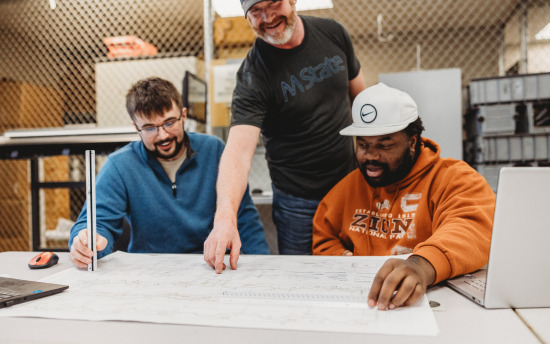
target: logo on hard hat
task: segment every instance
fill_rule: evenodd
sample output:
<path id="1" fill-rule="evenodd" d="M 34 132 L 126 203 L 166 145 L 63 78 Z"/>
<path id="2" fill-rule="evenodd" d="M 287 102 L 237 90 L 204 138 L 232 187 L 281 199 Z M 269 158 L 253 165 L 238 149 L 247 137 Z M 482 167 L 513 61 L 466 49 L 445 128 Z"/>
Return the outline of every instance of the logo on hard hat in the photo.
<path id="1" fill-rule="evenodd" d="M 369 104 L 365 104 L 361 109 L 360 114 L 361 119 L 363 122 L 368 124 L 373 122 L 376 119 L 377 115 L 377 111 L 375 107 L 373 105 Z"/>

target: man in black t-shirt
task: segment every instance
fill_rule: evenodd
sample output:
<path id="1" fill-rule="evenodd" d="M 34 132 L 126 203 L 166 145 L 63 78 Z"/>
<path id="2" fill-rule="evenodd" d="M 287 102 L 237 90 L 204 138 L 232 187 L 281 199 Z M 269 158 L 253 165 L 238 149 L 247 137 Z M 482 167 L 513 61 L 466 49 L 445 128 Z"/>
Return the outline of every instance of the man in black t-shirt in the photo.
<path id="1" fill-rule="evenodd" d="M 231 249 L 231 267 L 235 269 L 241 244 L 236 225 L 236 215 L 239 202 L 245 191 L 252 158 L 260 132 L 264 136 L 268 164 L 273 186 L 273 219 L 277 229 L 280 254 L 312 254 L 312 219 L 319 202 L 332 187 L 354 168 L 353 146 L 351 138 L 339 136 L 339 131 L 351 123 L 350 106 L 352 100 L 365 86 L 359 62 L 355 55 L 349 34 L 340 24 L 331 19 L 296 15 L 296 0 L 240 0 L 245 15 L 258 38 L 239 69 L 232 102 L 232 121 L 227 144 L 221 159 L 217 185 L 218 201 L 214 227 L 204 246 L 204 260 L 219 273 L 224 269 L 223 259 L 226 249 Z"/>

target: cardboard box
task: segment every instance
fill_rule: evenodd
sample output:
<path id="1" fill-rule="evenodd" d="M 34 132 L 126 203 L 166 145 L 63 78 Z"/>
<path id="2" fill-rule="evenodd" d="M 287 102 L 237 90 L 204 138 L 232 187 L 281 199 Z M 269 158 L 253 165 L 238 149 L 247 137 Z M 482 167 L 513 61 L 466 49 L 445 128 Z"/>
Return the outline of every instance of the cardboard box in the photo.
<path id="1" fill-rule="evenodd" d="M 30 206 L 27 201 L 15 200 L 0 200 L 0 251 L 28 251 L 31 249 L 30 230 Z"/>
<path id="2" fill-rule="evenodd" d="M 0 160 L 0 199 L 7 200 L 28 200 L 30 196 L 29 160 Z"/>
<path id="3" fill-rule="evenodd" d="M 60 218 L 68 219 L 70 216 L 70 211 L 69 194 L 70 190 L 66 188 L 58 188 L 54 189 L 47 189 L 43 190 L 43 194 L 45 211 L 45 226 L 44 230 L 51 230 L 55 229 Z"/>
<path id="4" fill-rule="evenodd" d="M 248 22 L 244 17 L 230 17 L 228 18 L 216 18 L 214 24 L 214 41 L 215 45 L 252 44 L 256 39 L 255 35 Z"/>
<path id="5" fill-rule="evenodd" d="M 30 188 L 30 180 L 28 166 L 28 160 L 0 160 L 0 205 L 0 250 L 30 250 L 31 221 Z M 60 188 L 40 189 L 40 213 L 42 230 L 55 229 L 59 218 L 70 218 L 70 189 Z M 69 180 L 68 156 L 56 156 L 42 159 L 40 167 L 43 182 L 65 182 Z"/>
<path id="6" fill-rule="evenodd" d="M 69 195 L 70 191 L 68 188 L 55 188 L 53 189 L 43 189 L 41 192 L 41 197 L 43 197 L 43 202 L 44 208 L 41 216 L 45 216 L 45 230 L 52 229 L 56 227 L 59 218 L 70 218 L 70 199 Z M 65 182 L 69 180 L 69 165 L 67 156 L 57 156 L 44 158 L 42 167 L 43 171 L 43 182 Z"/>
<path id="7" fill-rule="evenodd" d="M 11 81 L 0 81 L 0 128 L 4 129 L 23 128 L 58 127 L 63 125 L 63 99 L 62 92 L 58 89 L 51 87 L 23 82 Z"/>
<path id="8" fill-rule="evenodd" d="M 224 66 L 227 64 L 227 60 L 223 59 L 215 59 L 211 61 L 211 68 L 214 72 L 210 73 L 210 79 L 208 85 L 208 102 L 210 102 L 210 123 L 212 127 L 228 127 L 231 121 L 230 112 L 230 102 L 222 101 L 224 102 L 216 102 L 216 93 L 215 89 L 216 85 L 215 79 L 216 79 L 215 72 L 216 66 Z"/>

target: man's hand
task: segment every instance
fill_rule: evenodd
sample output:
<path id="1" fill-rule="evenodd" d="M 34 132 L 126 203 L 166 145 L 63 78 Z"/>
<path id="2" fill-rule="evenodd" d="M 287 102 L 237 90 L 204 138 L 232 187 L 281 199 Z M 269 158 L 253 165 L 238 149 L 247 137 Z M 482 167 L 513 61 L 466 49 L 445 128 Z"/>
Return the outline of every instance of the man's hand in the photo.
<path id="1" fill-rule="evenodd" d="M 204 259 L 217 273 L 221 273 L 225 267 L 223 261 L 226 250 L 230 248 L 230 265 L 232 269 L 236 269 L 241 247 L 241 242 L 237 226 L 237 216 L 242 198 L 247 189 L 247 182 L 253 156 L 256 149 L 261 128 L 251 125 L 237 125 L 231 127 L 225 148 L 220 159 L 218 178 L 216 186 L 217 196 L 216 211 L 213 228 L 204 245 Z"/>
<path id="2" fill-rule="evenodd" d="M 394 309 L 401 306 L 408 306 L 414 304 L 421 296 L 425 294 L 427 287 L 435 282 L 436 273 L 432 265 L 422 257 L 412 255 L 407 260 L 397 259 L 390 259 L 385 262 L 376 275 L 368 296 L 368 303 L 369 307 L 378 307 L 379 310 Z"/>
<path id="3" fill-rule="evenodd" d="M 82 229 L 78 234 L 73 240 L 73 243 L 70 250 L 70 258 L 73 263 L 79 268 L 87 268 L 88 264 L 92 263 L 93 251 L 87 247 L 88 240 L 87 235 L 87 229 Z M 96 247 L 98 251 L 104 250 L 107 244 L 107 239 L 101 235 L 97 234 Z"/>
<path id="4" fill-rule="evenodd" d="M 237 263 L 241 247 L 241 241 L 235 221 L 221 219 L 214 222 L 214 227 L 204 244 L 204 259 L 219 275 L 226 267 L 223 261 L 225 255 L 226 249 L 230 249 L 230 265 L 233 270 L 237 269 Z"/>

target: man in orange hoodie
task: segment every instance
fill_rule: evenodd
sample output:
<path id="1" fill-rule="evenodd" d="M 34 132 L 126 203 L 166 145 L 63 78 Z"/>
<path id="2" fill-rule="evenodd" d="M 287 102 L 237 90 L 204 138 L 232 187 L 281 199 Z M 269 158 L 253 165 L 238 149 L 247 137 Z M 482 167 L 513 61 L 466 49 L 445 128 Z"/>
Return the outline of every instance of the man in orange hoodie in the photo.
<path id="1" fill-rule="evenodd" d="M 495 200 L 495 195 L 483 177 L 463 161 L 440 157 L 440 147 L 434 142 L 420 136 L 424 128 L 418 114 L 417 105 L 408 94 L 380 83 L 363 91 L 355 98 L 352 108 L 353 124 L 340 131 L 341 135 L 356 136 L 356 157 L 359 167 L 344 178 L 325 196 L 319 205 L 313 221 L 313 253 L 324 255 L 372 255 L 377 256 L 411 254 L 407 259 L 389 259 L 377 273 L 368 296 L 368 305 L 383 310 L 414 304 L 426 291 L 427 287 L 452 277 L 474 271 L 484 266 L 488 260 Z"/>

